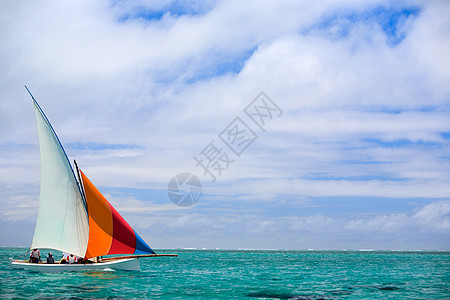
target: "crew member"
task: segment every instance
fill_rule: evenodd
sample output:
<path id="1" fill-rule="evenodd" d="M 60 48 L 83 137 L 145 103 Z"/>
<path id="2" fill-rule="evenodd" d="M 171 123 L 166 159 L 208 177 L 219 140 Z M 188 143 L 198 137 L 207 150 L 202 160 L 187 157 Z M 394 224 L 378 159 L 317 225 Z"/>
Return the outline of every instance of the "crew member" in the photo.
<path id="1" fill-rule="evenodd" d="M 49 251 L 47 259 L 47 264 L 54 264 L 55 262 L 54 258 L 51 251 L 50 253 Z"/>
<path id="2" fill-rule="evenodd" d="M 64 252 L 63 253 L 62 258 L 59 263 L 62 264 L 67 264 L 68 259 L 69 255 L 68 253 Z"/>
<path id="3" fill-rule="evenodd" d="M 40 258 L 40 252 L 37 248 L 33 249 L 30 255 L 30 262 L 35 263 L 39 263 L 41 259 Z"/>
<path id="4" fill-rule="evenodd" d="M 71 255 L 69 256 L 67 261 L 68 261 L 69 264 L 73 264 L 77 263 L 77 259 L 73 254 L 69 254 Z"/>

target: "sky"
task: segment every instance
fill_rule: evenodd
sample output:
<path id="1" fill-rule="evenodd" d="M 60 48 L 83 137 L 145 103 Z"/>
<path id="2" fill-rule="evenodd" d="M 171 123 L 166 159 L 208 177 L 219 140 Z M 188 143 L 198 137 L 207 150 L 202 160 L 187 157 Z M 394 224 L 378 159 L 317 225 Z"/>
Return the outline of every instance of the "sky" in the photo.
<path id="1" fill-rule="evenodd" d="M 450 250 L 450 54 L 450 1 L 329 0 L 319 1 L 128 1 L 84 0 L 62 1 L 39 1 L 2 1 L 0 5 L 0 200 L 0 246 L 30 246 L 34 230 L 39 198 L 40 170 L 38 135 L 33 105 L 24 85 L 28 86 L 55 129 L 71 161 L 76 159 L 81 169 L 152 248 L 302 249 Z M 181 173 L 192 175 L 201 183 L 201 194 L 196 191 L 194 205 L 183 207 L 172 203 L 167 185 Z M 191 195 L 185 184 L 180 189 L 182 195 Z"/>

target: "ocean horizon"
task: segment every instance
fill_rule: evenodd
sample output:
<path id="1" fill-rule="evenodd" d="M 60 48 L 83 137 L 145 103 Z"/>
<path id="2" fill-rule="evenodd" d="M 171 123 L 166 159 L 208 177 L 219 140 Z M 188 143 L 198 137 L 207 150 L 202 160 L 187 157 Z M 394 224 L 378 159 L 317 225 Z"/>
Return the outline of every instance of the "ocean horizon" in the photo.
<path id="1" fill-rule="evenodd" d="M 160 251 L 189 250 L 196 250 L 203 251 L 201 250 L 220 251 L 224 250 L 227 251 L 367 251 L 384 252 L 382 251 L 391 252 L 389 251 L 398 252 L 449 252 L 450 254 L 450 249 L 402 249 L 366 248 L 345 248 L 323 249 L 305 248 L 301 249 L 295 248 L 222 248 L 218 247 L 214 248 L 204 247 L 181 247 L 179 248 L 151 248 L 156 252 Z M 29 246 L 0 246 L 0 248 L 18 248 L 31 249 Z M 56 250 L 47 249 L 47 250 L 56 251 Z"/>

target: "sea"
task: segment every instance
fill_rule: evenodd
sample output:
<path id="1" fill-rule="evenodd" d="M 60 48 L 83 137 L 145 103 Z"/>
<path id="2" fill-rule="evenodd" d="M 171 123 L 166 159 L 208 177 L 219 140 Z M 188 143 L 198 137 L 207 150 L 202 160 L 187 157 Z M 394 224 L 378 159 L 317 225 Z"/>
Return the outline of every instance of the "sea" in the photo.
<path id="1" fill-rule="evenodd" d="M 0 248 L 0 298 L 5 299 L 450 299 L 450 252 L 394 251 L 331 251 L 245 250 L 209 250 L 187 249 L 157 250 L 158 253 L 176 253 L 179 257 L 157 257 L 140 259 L 141 271 L 68 272 L 58 273 L 40 273 L 10 268 L 9 258 L 24 259 L 28 248 Z M 41 255 L 45 257 L 48 251 L 41 249 Z M 61 253 L 54 251 L 56 258 Z"/>

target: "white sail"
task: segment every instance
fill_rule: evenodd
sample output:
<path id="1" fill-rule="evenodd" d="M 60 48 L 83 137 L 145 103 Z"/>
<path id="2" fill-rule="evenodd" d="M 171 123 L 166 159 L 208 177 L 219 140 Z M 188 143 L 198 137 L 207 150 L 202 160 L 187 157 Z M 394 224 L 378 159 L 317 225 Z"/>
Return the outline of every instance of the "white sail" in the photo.
<path id="1" fill-rule="evenodd" d="M 66 155 L 54 131 L 49 122 L 37 103 L 34 101 L 36 115 L 39 135 L 41 164 L 41 181 L 39 207 L 37 220 L 32 244 L 31 248 L 48 248 L 70 253 L 79 256 L 84 257 L 87 248 L 89 227 L 87 214 L 72 168 Z"/>

